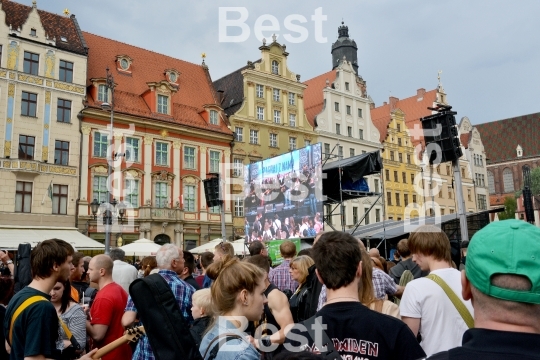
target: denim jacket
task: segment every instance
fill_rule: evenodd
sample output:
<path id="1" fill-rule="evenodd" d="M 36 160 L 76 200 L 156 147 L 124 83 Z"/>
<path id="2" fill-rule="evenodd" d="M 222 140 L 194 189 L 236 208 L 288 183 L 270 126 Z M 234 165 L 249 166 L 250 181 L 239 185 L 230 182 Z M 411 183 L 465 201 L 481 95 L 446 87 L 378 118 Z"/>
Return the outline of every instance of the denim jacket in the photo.
<path id="1" fill-rule="evenodd" d="M 243 339 L 232 339 L 220 347 L 215 360 L 260 360 L 260 355 L 256 348 L 245 339 L 245 335 L 236 328 L 233 323 L 222 317 L 217 317 L 216 322 L 210 330 L 204 335 L 199 348 L 200 353 L 204 356 L 206 352 L 205 360 L 209 358 L 212 348 L 218 344 L 217 340 L 212 344 L 210 349 L 206 350 L 212 341 L 214 339 L 220 335 L 228 333 L 233 333 L 243 337 Z"/>

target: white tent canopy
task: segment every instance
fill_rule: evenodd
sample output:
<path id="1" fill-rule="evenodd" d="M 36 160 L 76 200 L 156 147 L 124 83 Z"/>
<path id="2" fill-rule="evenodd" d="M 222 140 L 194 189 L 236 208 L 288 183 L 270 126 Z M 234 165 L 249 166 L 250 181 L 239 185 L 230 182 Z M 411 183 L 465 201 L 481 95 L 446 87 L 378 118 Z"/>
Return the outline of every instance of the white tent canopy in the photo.
<path id="1" fill-rule="evenodd" d="M 126 256 L 155 256 L 157 251 L 162 246 L 149 239 L 142 238 L 124 246 L 120 247 L 120 249 L 124 250 Z"/>
<path id="2" fill-rule="evenodd" d="M 30 243 L 32 247 L 36 246 L 39 242 L 50 239 L 55 238 L 63 240 L 75 247 L 77 251 L 82 250 L 105 250 L 105 245 L 88 237 L 79 232 L 76 228 L 66 227 L 25 226 L 12 226 L 0 225 L 0 248 L 10 250 L 17 250 L 19 243 Z"/>
<path id="3" fill-rule="evenodd" d="M 221 238 L 216 238 L 218 239 L 214 239 L 207 243 L 194 248 L 190 250 L 189 251 L 194 254 L 198 254 L 209 251 L 209 252 L 213 252 L 216 245 L 217 245 L 223 241 Z"/>

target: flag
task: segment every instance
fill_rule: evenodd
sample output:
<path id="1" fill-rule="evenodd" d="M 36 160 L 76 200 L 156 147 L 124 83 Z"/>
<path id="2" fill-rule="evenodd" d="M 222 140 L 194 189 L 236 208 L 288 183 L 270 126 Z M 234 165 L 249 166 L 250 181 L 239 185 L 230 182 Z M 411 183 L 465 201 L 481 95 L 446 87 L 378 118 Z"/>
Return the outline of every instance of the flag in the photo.
<path id="1" fill-rule="evenodd" d="M 53 188 L 52 179 L 50 183 L 50 184 L 47 190 L 47 194 L 50 199 L 52 200 L 53 194 Z"/>

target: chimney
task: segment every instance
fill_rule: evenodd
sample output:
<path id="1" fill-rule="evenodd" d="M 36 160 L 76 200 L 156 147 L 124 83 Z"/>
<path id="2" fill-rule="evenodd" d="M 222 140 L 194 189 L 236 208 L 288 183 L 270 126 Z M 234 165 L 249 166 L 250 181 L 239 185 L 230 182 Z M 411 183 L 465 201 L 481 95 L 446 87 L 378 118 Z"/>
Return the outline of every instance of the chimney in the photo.
<path id="1" fill-rule="evenodd" d="M 392 111 L 396 109 L 397 105 L 397 103 L 399 100 L 398 98 L 391 96 L 389 98 L 390 107 L 390 111 Z"/>
<path id="2" fill-rule="evenodd" d="M 224 99 L 224 90 L 217 90 L 218 96 L 218 103 L 221 105 Z"/>
<path id="3" fill-rule="evenodd" d="M 382 106 L 385 106 L 389 104 L 385 101 L 385 103 L 384 101 Z"/>
<path id="4" fill-rule="evenodd" d="M 376 109 L 375 108 L 375 104 L 376 103 L 372 102 L 370 104 L 370 110 Z"/>
<path id="5" fill-rule="evenodd" d="M 426 92 L 427 91 L 423 88 L 421 88 L 417 90 L 417 98 L 422 98 Z"/>

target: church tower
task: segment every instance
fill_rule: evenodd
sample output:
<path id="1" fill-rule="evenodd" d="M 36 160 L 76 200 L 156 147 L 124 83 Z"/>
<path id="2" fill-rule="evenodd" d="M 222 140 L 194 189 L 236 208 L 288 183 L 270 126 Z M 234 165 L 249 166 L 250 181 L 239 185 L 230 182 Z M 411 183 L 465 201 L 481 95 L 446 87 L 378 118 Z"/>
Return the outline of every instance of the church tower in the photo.
<path id="1" fill-rule="evenodd" d="M 350 61 L 357 75 L 358 75 L 357 46 L 355 41 L 349 38 L 348 31 L 348 27 L 344 25 L 344 21 L 338 29 L 338 38 L 336 42 L 332 44 L 332 48 L 331 52 L 332 56 L 332 69 L 337 68 L 345 56 L 347 61 Z"/>

